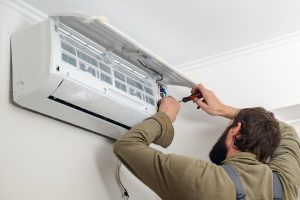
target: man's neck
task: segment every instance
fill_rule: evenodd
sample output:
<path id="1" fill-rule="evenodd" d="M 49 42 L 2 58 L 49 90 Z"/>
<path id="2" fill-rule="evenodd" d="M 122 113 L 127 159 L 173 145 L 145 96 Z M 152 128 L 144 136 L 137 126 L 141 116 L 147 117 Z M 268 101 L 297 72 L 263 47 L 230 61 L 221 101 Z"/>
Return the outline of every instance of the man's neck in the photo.
<path id="1" fill-rule="evenodd" d="M 236 154 L 240 152 L 240 151 L 234 148 L 230 148 L 227 153 L 226 158 L 227 159 Z"/>

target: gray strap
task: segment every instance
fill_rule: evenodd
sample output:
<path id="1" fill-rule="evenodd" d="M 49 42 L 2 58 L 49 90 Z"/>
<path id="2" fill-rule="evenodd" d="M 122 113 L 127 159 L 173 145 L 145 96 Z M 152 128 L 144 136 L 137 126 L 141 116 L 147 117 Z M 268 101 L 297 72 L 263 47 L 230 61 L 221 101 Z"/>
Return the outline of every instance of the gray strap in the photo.
<path id="1" fill-rule="evenodd" d="M 243 189 L 243 187 L 240 179 L 233 166 L 229 165 L 222 165 L 222 166 L 225 171 L 229 176 L 232 180 L 234 184 L 236 191 L 237 200 L 246 200 L 246 195 Z"/>
<path id="2" fill-rule="evenodd" d="M 273 174 L 273 190 L 274 196 L 273 200 L 283 200 L 283 191 L 281 183 L 278 176 L 274 171 Z"/>

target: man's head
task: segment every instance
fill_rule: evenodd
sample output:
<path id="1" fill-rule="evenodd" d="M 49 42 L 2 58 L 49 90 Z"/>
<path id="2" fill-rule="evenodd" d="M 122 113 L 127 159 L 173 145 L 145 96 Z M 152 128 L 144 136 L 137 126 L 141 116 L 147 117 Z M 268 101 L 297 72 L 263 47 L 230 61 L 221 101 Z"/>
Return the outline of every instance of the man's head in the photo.
<path id="1" fill-rule="evenodd" d="M 209 156 L 212 162 L 219 165 L 228 157 L 239 151 L 244 152 L 250 152 L 256 155 L 258 160 L 262 162 L 266 162 L 267 158 L 273 154 L 275 150 L 278 146 L 281 138 L 280 134 L 279 125 L 277 121 L 274 117 L 273 113 L 266 111 L 264 108 L 257 107 L 253 108 L 246 108 L 241 110 L 230 125 L 226 129 L 213 147 L 209 154 Z"/>

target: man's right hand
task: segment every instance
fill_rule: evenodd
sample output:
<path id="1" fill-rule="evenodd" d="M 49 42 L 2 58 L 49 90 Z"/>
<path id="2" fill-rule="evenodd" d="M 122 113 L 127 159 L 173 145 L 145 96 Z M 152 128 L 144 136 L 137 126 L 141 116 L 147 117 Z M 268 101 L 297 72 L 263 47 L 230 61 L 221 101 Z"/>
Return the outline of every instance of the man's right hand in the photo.
<path id="1" fill-rule="evenodd" d="M 201 93 L 203 97 L 203 99 L 201 99 L 195 98 L 194 101 L 199 107 L 207 113 L 214 116 L 221 116 L 225 117 L 229 119 L 233 119 L 235 116 L 238 110 L 230 106 L 228 106 L 224 104 L 218 99 L 214 93 L 206 88 L 201 84 L 199 84 L 192 88 L 191 93 L 194 94 Z"/>

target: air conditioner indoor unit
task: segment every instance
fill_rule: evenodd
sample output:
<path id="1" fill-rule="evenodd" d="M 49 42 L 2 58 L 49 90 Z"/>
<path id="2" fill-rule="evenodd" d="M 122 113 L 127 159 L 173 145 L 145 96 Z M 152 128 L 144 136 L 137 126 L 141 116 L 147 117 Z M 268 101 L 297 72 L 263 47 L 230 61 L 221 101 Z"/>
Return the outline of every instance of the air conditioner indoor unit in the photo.
<path id="1" fill-rule="evenodd" d="M 11 37 L 13 81 L 13 100 L 21 106 L 53 117 L 61 120 L 107 136 L 113 138 L 117 138 L 131 127 L 152 115 L 157 111 L 157 101 L 166 94 L 167 85 L 176 85 L 191 87 L 195 84 L 168 64 L 144 48 L 136 42 L 107 23 L 93 17 L 81 15 L 68 16 L 54 16 L 25 30 L 14 33 Z"/>

